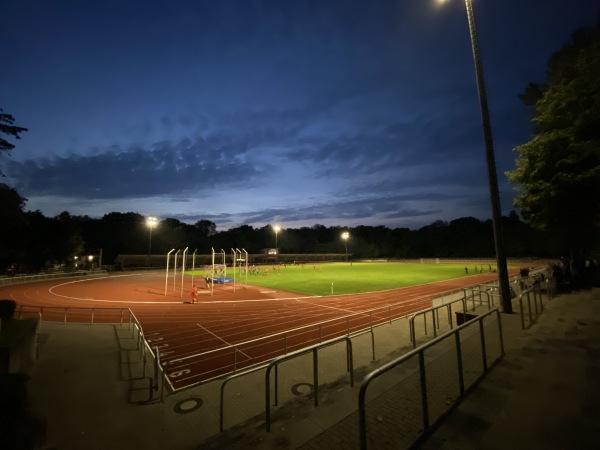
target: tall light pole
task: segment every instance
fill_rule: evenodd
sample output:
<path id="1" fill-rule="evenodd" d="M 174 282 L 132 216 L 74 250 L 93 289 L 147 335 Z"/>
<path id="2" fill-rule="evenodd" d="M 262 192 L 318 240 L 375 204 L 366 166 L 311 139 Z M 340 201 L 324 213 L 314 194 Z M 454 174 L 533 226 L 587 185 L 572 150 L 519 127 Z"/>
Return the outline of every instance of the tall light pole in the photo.
<path id="1" fill-rule="evenodd" d="M 345 243 L 345 260 L 348 261 L 348 251 L 347 242 L 350 235 L 349 232 L 346 231 L 342 233 L 341 237 L 344 239 Z"/>
<path id="2" fill-rule="evenodd" d="M 156 227 L 158 223 L 158 219 L 155 217 L 151 216 L 146 219 L 146 224 L 149 228 L 149 239 L 148 256 L 150 256 L 151 252 L 152 233 L 152 229 Z"/>
<path id="3" fill-rule="evenodd" d="M 278 242 L 277 244 L 278 233 L 281 229 L 282 228 L 277 225 L 274 225 L 273 227 L 274 233 L 275 231 L 276 243 L 275 247 L 276 253 L 278 256 Z"/>
<path id="4" fill-rule="evenodd" d="M 489 190 L 492 212 L 493 231 L 499 279 L 500 302 L 504 313 L 512 313 L 512 306 L 502 226 L 501 208 L 491 126 L 487 96 L 484 78 L 483 67 L 481 60 L 472 0 L 465 0 L 465 4 L 469 28 L 480 107 L 485 145 Z M 438 0 L 442 3 L 446 0 Z"/>

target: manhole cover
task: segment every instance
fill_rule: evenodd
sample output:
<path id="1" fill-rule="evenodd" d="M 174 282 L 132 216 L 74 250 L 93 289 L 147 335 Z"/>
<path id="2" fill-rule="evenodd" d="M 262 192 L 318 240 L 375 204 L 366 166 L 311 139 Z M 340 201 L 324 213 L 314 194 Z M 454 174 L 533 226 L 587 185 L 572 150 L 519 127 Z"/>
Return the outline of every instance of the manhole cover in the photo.
<path id="1" fill-rule="evenodd" d="M 174 409 L 176 413 L 183 414 L 189 413 L 196 410 L 202 406 L 203 402 L 200 398 L 193 397 L 186 399 L 180 401 L 176 404 Z"/>
<path id="2" fill-rule="evenodd" d="M 311 393 L 313 390 L 313 385 L 309 383 L 300 383 L 293 385 L 291 390 L 293 394 L 297 396 L 304 395 Z"/>

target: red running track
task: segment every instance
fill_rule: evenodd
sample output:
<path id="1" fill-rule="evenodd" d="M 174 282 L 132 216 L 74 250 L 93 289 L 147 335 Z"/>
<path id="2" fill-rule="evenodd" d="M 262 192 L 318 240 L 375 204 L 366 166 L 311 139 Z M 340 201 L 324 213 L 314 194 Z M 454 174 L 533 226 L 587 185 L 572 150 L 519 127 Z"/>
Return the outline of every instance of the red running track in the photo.
<path id="1" fill-rule="evenodd" d="M 92 315 L 94 322 L 117 323 L 121 320 L 123 308 L 130 308 L 142 326 L 147 341 L 151 347 L 158 347 L 162 363 L 173 387 L 179 389 L 269 360 L 280 355 L 400 317 L 430 307 L 433 296 L 465 287 L 497 280 L 497 274 L 482 274 L 418 286 L 363 294 L 320 297 L 302 297 L 290 292 L 277 291 L 251 286 L 215 286 L 213 293 L 205 289 L 200 289 L 197 304 L 190 304 L 189 288 L 181 289 L 181 278 L 165 280 L 164 272 L 146 272 L 82 279 L 54 280 L 0 288 L 0 298 L 15 300 L 23 311 L 43 311 L 43 320 L 52 320 L 90 323 Z M 183 286 L 191 286 L 191 277 L 185 276 Z"/>

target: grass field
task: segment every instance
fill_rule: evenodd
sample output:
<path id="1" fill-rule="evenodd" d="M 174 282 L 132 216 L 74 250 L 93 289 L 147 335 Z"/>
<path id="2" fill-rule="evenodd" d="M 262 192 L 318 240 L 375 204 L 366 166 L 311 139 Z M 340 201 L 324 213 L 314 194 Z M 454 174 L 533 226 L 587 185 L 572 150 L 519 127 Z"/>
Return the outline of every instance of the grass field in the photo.
<path id="1" fill-rule="evenodd" d="M 261 266 L 259 274 L 248 274 L 247 279 L 248 284 L 309 295 L 318 295 L 347 294 L 377 291 L 417 285 L 467 276 L 464 264 L 433 264 L 399 263 L 325 263 L 323 264 L 314 264 L 278 266 Z M 237 271 L 235 275 L 236 281 L 246 282 L 246 276 Z M 233 277 L 232 269 L 228 268 L 226 277 Z M 475 265 L 469 267 L 469 274 L 474 274 Z M 196 271 L 197 275 L 204 276 L 204 272 Z M 487 264 L 482 267 L 487 272 L 489 268 Z M 269 270 L 265 276 L 265 268 Z"/>

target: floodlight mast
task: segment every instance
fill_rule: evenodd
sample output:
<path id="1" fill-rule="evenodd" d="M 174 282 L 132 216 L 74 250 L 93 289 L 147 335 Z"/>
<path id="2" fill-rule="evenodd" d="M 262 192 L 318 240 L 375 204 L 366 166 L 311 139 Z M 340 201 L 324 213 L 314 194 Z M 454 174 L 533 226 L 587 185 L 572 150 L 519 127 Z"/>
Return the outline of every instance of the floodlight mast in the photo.
<path id="1" fill-rule="evenodd" d="M 152 231 L 158 224 L 158 219 L 155 217 L 151 216 L 146 219 L 146 224 L 149 228 L 149 237 L 148 256 L 152 255 L 151 254 L 152 235 Z"/>
<path id="2" fill-rule="evenodd" d="M 512 306 L 502 226 L 501 205 L 498 184 L 496 165 L 493 144 L 491 123 L 483 70 L 472 3 L 472 0 L 465 0 L 465 4 L 473 56 L 480 108 L 484 137 L 490 200 L 492 212 L 493 231 L 498 273 L 500 300 L 503 313 L 512 313 Z M 437 0 L 441 3 L 446 0 Z"/>
<path id="3" fill-rule="evenodd" d="M 345 242 L 345 257 L 346 263 L 348 260 L 348 251 L 347 242 L 350 236 L 349 232 L 348 231 L 344 231 L 341 235 Z"/>
<path id="4" fill-rule="evenodd" d="M 501 207 L 493 143 L 491 124 L 486 90 L 484 78 L 483 66 L 481 60 L 474 14 L 471 0 L 465 0 L 471 40 L 479 97 L 485 143 L 486 157 L 492 216 L 499 283 L 499 289 L 503 313 L 512 313 L 512 302 L 510 291 L 502 225 Z"/>
<path id="5" fill-rule="evenodd" d="M 274 225 L 273 228 L 275 235 L 276 241 L 275 239 L 276 245 L 275 244 L 276 257 L 278 261 L 278 240 L 277 242 L 278 237 L 278 233 L 281 229 L 281 227 L 277 225 Z"/>

